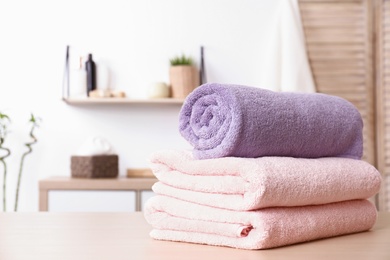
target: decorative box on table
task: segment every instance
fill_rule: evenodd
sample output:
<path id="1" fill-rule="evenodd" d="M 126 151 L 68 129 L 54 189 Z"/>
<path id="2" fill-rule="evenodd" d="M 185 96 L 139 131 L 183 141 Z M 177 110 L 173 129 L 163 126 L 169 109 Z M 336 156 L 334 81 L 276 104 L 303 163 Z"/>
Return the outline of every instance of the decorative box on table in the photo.
<path id="1" fill-rule="evenodd" d="M 118 155 L 94 155 L 90 156 L 71 156 L 71 173 L 72 177 L 81 178 L 114 178 L 118 176 Z"/>

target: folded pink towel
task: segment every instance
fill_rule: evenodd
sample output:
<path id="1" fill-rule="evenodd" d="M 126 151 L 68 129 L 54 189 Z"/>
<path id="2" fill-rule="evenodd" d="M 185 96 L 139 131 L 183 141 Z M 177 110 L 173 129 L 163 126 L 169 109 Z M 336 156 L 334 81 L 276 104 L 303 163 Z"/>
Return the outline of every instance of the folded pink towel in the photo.
<path id="1" fill-rule="evenodd" d="M 285 157 L 275 157 L 247 158 L 228 157 L 215 159 L 194 160 L 190 151 L 162 151 L 154 153 L 151 159 L 151 167 L 155 175 L 160 181 L 153 186 L 154 193 L 169 196 L 204 205 L 235 210 L 248 210 L 278 206 L 296 206 L 320 204 L 357 199 L 365 199 L 371 197 L 379 191 L 381 179 L 380 173 L 371 165 L 363 161 L 345 158 L 324 158 L 312 159 Z"/>
<path id="2" fill-rule="evenodd" d="M 145 207 L 144 214 L 147 221 L 154 228 L 149 235 L 155 239 L 196 243 L 247 249 L 265 249 L 323 238 L 359 232 L 369 230 L 376 222 L 376 209 L 368 200 L 357 200 L 312 206 L 267 208 L 255 211 L 232 211 L 204 206 L 160 195 L 148 200 Z"/>

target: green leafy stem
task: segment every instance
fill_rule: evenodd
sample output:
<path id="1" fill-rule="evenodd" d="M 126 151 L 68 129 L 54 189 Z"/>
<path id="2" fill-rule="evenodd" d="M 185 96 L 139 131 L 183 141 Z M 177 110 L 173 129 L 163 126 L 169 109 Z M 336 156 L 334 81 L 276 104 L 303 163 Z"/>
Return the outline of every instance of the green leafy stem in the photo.
<path id="1" fill-rule="evenodd" d="M 10 149 L 7 148 L 2 146 L 4 142 L 4 138 L 0 138 L 0 150 L 2 150 L 6 152 L 5 155 L 4 155 L 0 157 L 0 161 L 3 165 L 4 172 L 3 173 L 3 210 L 5 213 L 6 209 L 6 189 L 7 171 L 7 166 L 5 161 L 5 157 L 6 158 L 11 155 Z"/>
<path id="2" fill-rule="evenodd" d="M 16 212 L 18 208 L 19 193 L 21 180 L 24 162 L 25 159 L 28 154 L 32 153 L 32 144 L 33 146 L 36 142 L 37 144 L 37 139 L 34 135 L 34 131 L 37 126 L 38 128 L 38 123 L 36 118 L 35 118 L 33 114 L 31 114 L 31 117 L 29 122 L 32 122 L 32 126 L 29 135 L 31 137 L 32 141 L 28 143 L 25 144 L 28 150 L 24 153 L 23 154 L 20 163 L 20 165 L 18 177 L 16 189 L 15 202 L 14 211 Z"/>
<path id="3" fill-rule="evenodd" d="M 10 121 L 9 117 L 7 115 L 0 112 L 0 150 L 6 151 L 5 152 L 5 154 L 0 157 L 0 161 L 3 165 L 3 211 L 6 211 L 6 190 L 7 170 L 7 166 L 5 160 L 5 158 L 9 157 L 11 153 L 10 149 L 3 147 L 3 146 L 7 132 L 7 125 Z"/>

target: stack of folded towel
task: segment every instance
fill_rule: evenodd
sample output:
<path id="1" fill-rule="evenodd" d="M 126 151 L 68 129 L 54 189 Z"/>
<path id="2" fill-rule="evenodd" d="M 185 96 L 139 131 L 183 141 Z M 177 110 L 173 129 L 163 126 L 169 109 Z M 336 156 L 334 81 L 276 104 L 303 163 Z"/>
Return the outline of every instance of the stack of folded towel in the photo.
<path id="1" fill-rule="evenodd" d="M 199 87 L 188 96 L 180 112 L 180 134 L 194 146 L 194 151 L 159 151 L 152 156 L 152 169 L 159 181 L 152 188 L 158 195 L 148 200 L 144 212 L 146 220 L 154 227 L 150 234 L 154 239 L 188 242 L 248 249 L 264 249 L 329 237 L 369 230 L 376 222 L 376 207 L 367 199 L 378 192 L 381 180 L 379 172 L 371 165 L 361 160 L 362 152 L 362 119 L 355 107 L 344 99 L 323 94 L 279 93 L 251 87 L 232 85 L 206 84 Z"/>

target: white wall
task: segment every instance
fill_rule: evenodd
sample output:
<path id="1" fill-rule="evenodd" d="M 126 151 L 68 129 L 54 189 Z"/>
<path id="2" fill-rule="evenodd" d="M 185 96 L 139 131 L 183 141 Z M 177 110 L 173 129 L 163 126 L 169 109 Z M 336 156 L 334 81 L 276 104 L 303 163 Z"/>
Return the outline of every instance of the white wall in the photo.
<path id="1" fill-rule="evenodd" d="M 23 142 L 27 140 L 29 128 L 27 122 L 31 111 L 42 118 L 42 125 L 36 132 L 39 141 L 33 148 L 33 153 L 26 158 L 22 182 L 19 211 L 36 211 L 38 207 L 38 179 L 54 175 L 70 175 L 70 156 L 89 135 L 102 135 L 110 141 L 120 156 L 120 174 L 125 175 L 126 168 L 147 166 L 147 156 L 155 150 L 173 148 L 184 149 L 190 147 L 178 133 L 178 114 L 180 106 L 171 105 L 167 106 L 155 105 L 70 106 L 60 101 L 66 44 L 76 46 L 94 54 L 95 60 L 107 62 L 113 72 L 112 88 L 123 90 L 132 97 L 143 96 L 149 84 L 156 81 L 168 81 L 169 57 L 183 53 L 191 55 L 198 61 L 200 44 L 205 47 L 206 63 L 208 81 L 256 85 L 261 74 L 259 63 L 264 52 L 265 32 L 269 26 L 277 1 L 261 0 L 123 0 L 82 1 L 78 0 L 44 1 L 13 0 L 0 2 L 0 110 L 12 117 L 12 129 L 4 146 L 12 148 L 12 156 L 8 160 L 8 209 L 13 203 L 19 160 L 24 149 Z"/>

